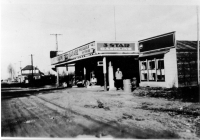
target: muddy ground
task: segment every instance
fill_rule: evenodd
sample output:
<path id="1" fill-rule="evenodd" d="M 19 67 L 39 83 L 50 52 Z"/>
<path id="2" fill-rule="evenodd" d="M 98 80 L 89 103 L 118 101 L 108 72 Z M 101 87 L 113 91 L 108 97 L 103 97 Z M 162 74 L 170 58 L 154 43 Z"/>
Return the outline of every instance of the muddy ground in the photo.
<path id="1" fill-rule="evenodd" d="M 199 139 L 200 121 L 200 110 L 198 110 L 194 113 L 186 113 L 182 112 L 183 109 L 193 105 L 193 103 L 177 101 L 171 101 L 161 98 L 142 97 L 134 96 L 133 93 L 126 93 L 122 91 L 113 91 L 105 92 L 101 89 L 72 88 L 70 89 L 66 89 L 27 94 L 23 98 L 23 96 L 2 97 L 1 106 L 2 104 L 1 119 L 1 123 L 2 127 L 1 134 L 4 137 L 84 137 L 101 137 L 124 138 L 150 138 L 175 139 L 179 138 L 190 139 Z"/>

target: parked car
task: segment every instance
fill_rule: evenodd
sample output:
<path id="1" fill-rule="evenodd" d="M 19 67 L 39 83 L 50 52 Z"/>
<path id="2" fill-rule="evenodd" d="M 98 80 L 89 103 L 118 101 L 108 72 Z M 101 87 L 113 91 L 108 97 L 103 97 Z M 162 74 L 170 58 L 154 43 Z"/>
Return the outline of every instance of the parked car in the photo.
<path id="1" fill-rule="evenodd" d="M 69 86 L 71 86 L 84 87 L 85 85 L 85 80 L 81 77 L 83 76 L 73 76 L 69 81 Z"/>

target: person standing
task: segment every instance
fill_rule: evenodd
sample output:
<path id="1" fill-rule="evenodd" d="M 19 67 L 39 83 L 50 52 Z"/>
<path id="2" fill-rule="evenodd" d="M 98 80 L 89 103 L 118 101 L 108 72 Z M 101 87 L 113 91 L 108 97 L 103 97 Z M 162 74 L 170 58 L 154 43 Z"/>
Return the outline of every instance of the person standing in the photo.
<path id="1" fill-rule="evenodd" d="M 123 75 L 119 68 L 117 68 L 117 70 L 115 74 L 116 79 L 115 83 L 116 81 L 116 85 L 117 91 L 120 87 L 123 91 L 123 83 L 122 79 Z"/>

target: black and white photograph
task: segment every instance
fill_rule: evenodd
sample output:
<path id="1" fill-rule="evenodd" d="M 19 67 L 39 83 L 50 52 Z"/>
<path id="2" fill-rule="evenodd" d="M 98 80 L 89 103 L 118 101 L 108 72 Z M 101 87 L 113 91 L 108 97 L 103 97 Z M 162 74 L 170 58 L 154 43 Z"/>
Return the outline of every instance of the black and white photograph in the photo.
<path id="1" fill-rule="evenodd" d="M 1 108 L 1 139 L 100 139 L 192 139 L 196 140 L 200 139 L 200 38 L 200 0 L 194 0 L 112 0 L 1 0 Z"/>

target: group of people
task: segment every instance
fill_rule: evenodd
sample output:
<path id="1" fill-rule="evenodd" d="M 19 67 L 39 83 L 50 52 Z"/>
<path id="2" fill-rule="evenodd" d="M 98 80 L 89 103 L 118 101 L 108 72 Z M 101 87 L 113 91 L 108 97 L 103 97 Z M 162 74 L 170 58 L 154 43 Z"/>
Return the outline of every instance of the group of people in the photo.
<path id="1" fill-rule="evenodd" d="M 114 81 L 115 79 L 115 84 L 116 90 L 122 89 L 123 91 L 123 74 L 121 70 L 120 72 L 120 68 L 117 68 L 117 71 L 115 73 L 115 77 Z M 97 78 L 95 78 L 95 74 L 93 73 L 92 72 L 92 76 L 89 83 L 88 84 L 89 86 L 93 86 L 97 84 Z M 137 80 L 135 79 L 133 78 L 133 80 Z"/>
<path id="2" fill-rule="evenodd" d="M 123 91 L 123 79 L 122 81 L 123 75 L 119 68 L 117 68 L 117 70 L 115 74 L 115 85 L 117 89 L 117 90 L 121 88 Z M 96 85 L 97 83 L 97 78 L 95 78 L 95 74 L 93 73 L 92 72 L 92 77 L 91 77 L 89 85 L 92 86 Z"/>

